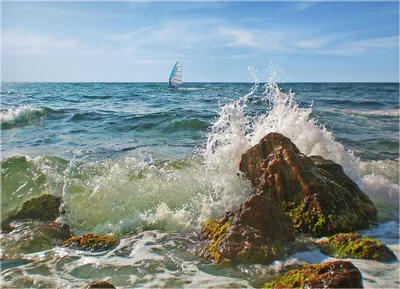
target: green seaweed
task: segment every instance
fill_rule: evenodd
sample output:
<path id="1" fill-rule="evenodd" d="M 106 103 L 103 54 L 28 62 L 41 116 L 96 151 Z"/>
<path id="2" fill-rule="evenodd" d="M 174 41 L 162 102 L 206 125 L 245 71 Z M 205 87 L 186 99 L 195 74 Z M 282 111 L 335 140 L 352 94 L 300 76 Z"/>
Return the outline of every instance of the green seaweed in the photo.
<path id="1" fill-rule="evenodd" d="M 288 272 L 283 276 L 269 283 L 265 284 L 263 288 L 305 288 L 306 282 L 317 277 L 317 271 L 320 265 L 307 265 L 300 269 L 292 270 Z"/>
<path id="2" fill-rule="evenodd" d="M 338 258 L 343 258 L 366 259 L 380 261 L 389 261 L 397 259 L 394 253 L 382 242 L 378 240 L 372 238 L 368 238 L 355 233 L 341 233 L 333 236 L 326 240 L 320 241 L 321 251 L 326 254 Z"/>
<path id="3" fill-rule="evenodd" d="M 212 219 L 203 227 L 202 231 L 207 237 L 207 244 L 201 253 L 205 257 L 213 259 L 216 263 L 220 264 L 221 263 L 226 263 L 230 261 L 226 259 L 224 261 L 219 252 L 219 245 L 228 232 L 232 222 L 232 218 L 226 219 L 228 218 L 222 218 L 220 219 Z"/>
<path id="4" fill-rule="evenodd" d="M 294 226 L 297 231 L 302 232 L 310 233 L 314 236 L 319 237 L 323 235 L 327 230 L 328 226 L 332 223 L 332 215 L 325 217 L 321 210 L 302 200 L 295 202 L 282 202 L 282 208 L 285 213 L 292 219 Z M 308 207 L 313 206 L 310 208 Z"/>
<path id="5" fill-rule="evenodd" d="M 81 236 L 75 236 L 70 238 L 63 243 L 64 248 L 65 247 L 75 247 L 81 249 L 94 251 L 95 250 L 105 250 L 113 246 L 114 246 L 117 241 L 117 240 L 114 236 L 110 235 L 102 235 L 104 236 L 89 233 Z"/>

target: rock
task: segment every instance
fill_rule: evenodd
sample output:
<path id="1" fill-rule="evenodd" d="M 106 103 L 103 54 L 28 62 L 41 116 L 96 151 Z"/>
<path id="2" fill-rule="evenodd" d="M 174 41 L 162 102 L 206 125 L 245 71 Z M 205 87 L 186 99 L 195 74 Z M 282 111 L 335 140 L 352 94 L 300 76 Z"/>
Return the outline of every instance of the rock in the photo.
<path id="1" fill-rule="evenodd" d="M 101 281 L 94 283 L 90 283 L 86 288 L 86 289 L 97 288 L 117 288 L 114 285 L 106 281 Z"/>
<path id="2" fill-rule="evenodd" d="M 23 222 L 15 222 L 11 223 L 13 229 L 9 234 L 4 234 L 0 240 L 0 245 L 2 249 L 1 253 L 6 259 L 23 259 L 23 254 L 27 254 L 51 249 L 55 246 L 60 245 L 71 236 L 68 225 L 54 222 L 50 223 L 43 221 L 36 221 L 28 220 Z"/>
<path id="3" fill-rule="evenodd" d="M 203 248 L 199 254 L 212 259 L 217 263 L 222 264 L 230 263 L 234 264 L 241 263 L 268 263 L 280 257 L 284 252 L 284 245 L 292 239 L 294 231 L 293 225 L 289 217 L 283 213 L 278 204 L 273 198 L 263 195 L 254 195 L 239 208 L 238 210 L 226 213 L 223 218 L 209 221 L 201 231 L 202 235 L 206 240 Z"/>
<path id="4" fill-rule="evenodd" d="M 351 262 L 345 261 L 336 261 L 334 262 L 329 262 L 321 264 L 311 265 L 305 265 L 303 268 L 295 270 L 291 270 L 282 277 L 276 280 L 266 284 L 263 288 L 363 288 L 362 276 L 359 270 Z"/>
<path id="5" fill-rule="evenodd" d="M 63 246 L 67 247 L 71 247 L 79 249 L 94 251 L 99 251 L 106 250 L 112 247 L 117 243 L 117 239 L 111 235 L 101 235 L 93 234 L 89 233 L 81 236 L 75 236 L 70 238 L 63 243 Z"/>
<path id="6" fill-rule="evenodd" d="M 329 238 L 324 239 L 318 242 L 320 245 L 320 249 L 322 253 L 332 256 L 336 258 L 343 258 L 366 259 L 378 261 L 383 262 L 388 262 L 397 260 L 397 258 L 393 251 L 388 248 L 383 242 L 370 238 L 364 237 L 358 234 L 349 233 L 347 234 L 338 234 Z"/>
<path id="7" fill-rule="evenodd" d="M 314 236 L 329 236 L 336 233 L 345 232 L 352 232 L 358 229 L 365 229 L 369 227 L 370 222 L 376 221 L 377 212 L 373 203 L 343 171 L 341 166 L 321 157 L 310 158 L 302 154 L 294 144 L 289 139 L 278 133 L 271 133 L 266 136 L 256 145 L 243 154 L 240 164 L 240 169 L 249 179 L 255 188 L 257 194 L 265 194 L 271 196 L 278 201 L 284 211 L 291 217 L 296 229 L 300 232 L 310 233 Z"/>
<path id="8" fill-rule="evenodd" d="M 23 203 L 22 208 L 15 214 L 10 216 L 9 218 L 2 222 L 2 231 L 8 232 L 13 229 L 10 225 L 11 221 L 28 219 L 42 221 L 53 221 L 57 219 L 60 215 L 59 209 L 61 205 L 61 198 L 46 194 L 39 197 L 31 199 Z"/>

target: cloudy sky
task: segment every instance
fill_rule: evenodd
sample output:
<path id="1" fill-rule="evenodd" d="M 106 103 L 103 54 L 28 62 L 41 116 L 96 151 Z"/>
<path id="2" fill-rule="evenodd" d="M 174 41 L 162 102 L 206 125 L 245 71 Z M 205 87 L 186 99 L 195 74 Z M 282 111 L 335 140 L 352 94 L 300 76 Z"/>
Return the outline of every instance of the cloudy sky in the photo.
<path id="1" fill-rule="evenodd" d="M 2 24 L 2 81 L 107 81 L 128 82 L 167 81 L 170 71 L 177 60 L 183 60 L 183 78 L 184 82 L 223 81 L 252 81 L 253 77 L 247 67 L 253 67 L 256 75 L 261 81 L 269 77 L 271 69 L 277 73 L 278 80 L 286 82 L 357 81 L 399 81 L 399 5 L 398 1 L 384 2 L 232 2 L 225 1 L 213 2 L 147 2 L 1 2 Z"/>

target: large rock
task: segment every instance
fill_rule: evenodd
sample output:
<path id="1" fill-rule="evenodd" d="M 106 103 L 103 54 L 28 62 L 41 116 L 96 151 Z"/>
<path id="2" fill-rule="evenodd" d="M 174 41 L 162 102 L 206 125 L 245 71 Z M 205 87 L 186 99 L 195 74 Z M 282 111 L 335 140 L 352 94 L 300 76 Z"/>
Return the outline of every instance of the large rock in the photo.
<path id="1" fill-rule="evenodd" d="M 23 203 L 22 208 L 17 212 L 2 222 L 2 231 L 8 232 L 14 228 L 10 226 L 11 221 L 21 220 L 25 220 L 27 219 L 41 221 L 55 221 L 60 215 L 61 198 L 54 196 L 45 194 L 39 197 L 31 199 Z"/>
<path id="2" fill-rule="evenodd" d="M 333 262 L 329 262 L 321 264 L 311 265 L 305 265 L 303 268 L 289 271 L 286 275 L 276 280 L 266 284 L 263 288 L 363 288 L 362 276 L 359 270 L 351 262 L 345 261 L 337 261 Z"/>
<path id="3" fill-rule="evenodd" d="M 336 258 L 343 258 L 366 259 L 378 261 L 383 262 L 388 262 L 397 260 L 397 258 L 393 251 L 388 248 L 383 242 L 370 238 L 364 237 L 358 234 L 352 233 L 345 234 L 338 234 L 329 238 L 326 238 L 319 241 L 320 247 L 321 252 Z"/>
<path id="4" fill-rule="evenodd" d="M 283 213 L 278 204 L 273 198 L 263 195 L 254 195 L 239 208 L 238 210 L 226 213 L 223 218 L 209 221 L 202 230 L 201 233 L 206 240 L 200 254 L 211 259 L 220 264 L 229 263 L 233 264 L 240 263 L 268 263 L 280 257 L 284 252 L 284 245 L 292 239 L 294 231 L 293 225 L 289 217 Z"/>
<path id="5" fill-rule="evenodd" d="M 321 157 L 310 158 L 301 153 L 298 149 L 289 139 L 278 133 L 271 133 L 266 136 L 256 145 L 243 154 L 240 164 L 240 170 L 245 173 L 255 187 L 256 193 L 271 196 L 280 204 L 282 208 L 291 218 L 297 231 L 310 233 L 314 236 L 327 236 L 341 232 L 351 232 L 357 229 L 367 229 L 371 221 L 376 221 L 377 212 L 373 203 L 343 171 L 341 166 Z"/>

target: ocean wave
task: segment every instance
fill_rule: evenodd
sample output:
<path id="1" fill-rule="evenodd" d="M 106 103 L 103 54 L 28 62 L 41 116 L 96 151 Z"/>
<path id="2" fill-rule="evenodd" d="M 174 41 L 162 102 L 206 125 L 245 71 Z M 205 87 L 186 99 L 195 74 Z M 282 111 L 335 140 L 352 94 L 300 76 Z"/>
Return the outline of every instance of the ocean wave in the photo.
<path id="1" fill-rule="evenodd" d="M 283 93 L 276 84 L 272 82 L 265 87 L 265 92 L 260 98 L 260 104 L 264 103 L 263 113 L 252 115 L 247 110 L 249 103 L 253 102 L 254 90 L 236 100 L 230 101 L 220 106 L 220 112 L 207 134 L 207 139 L 202 150 L 192 157 L 162 162 L 149 153 L 136 150 L 142 143 L 117 147 L 118 151 L 127 152 L 121 159 L 102 159 L 96 161 L 90 158 L 79 158 L 80 154 L 98 153 L 104 156 L 104 152 L 95 147 L 89 152 L 84 147 L 72 153 L 74 158 L 70 161 L 50 159 L 46 157 L 32 159 L 28 158 L 7 159 L 14 167 L 14 171 L 3 183 L 6 212 L 11 201 L 20 202 L 19 196 L 46 192 L 56 195 L 62 195 L 66 211 L 64 217 L 66 221 L 76 233 L 119 233 L 147 229 L 157 229 L 175 231 L 189 231 L 197 229 L 212 217 L 220 216 L 228 210 L 238 207 L 253 191 L 249 182 L 237 175 L 241 155 L 267 134 L 273 132 L 281 133 L 290 138 L 304 155 L 318 155 L 342 165 L 345 171 L 374 201 L 379 198 L 383 199 L 383 203 L 390 203 L 398 197 L 399 186 L 397 181 L 398 162 L 363 162 L 336 140 L 331 132 L 311 117 L 312 109 L 300 107 L 291 92 Z M 184 119 L 178 110 L 144 115 L 125 116 L 123 121 L 130 125 L 155 125 L 173 131 L 202 127 L 207 125 L 196 117 Z M 94 111 L 86 115 L 81 113 L 75 114 L 76 120 L 99 116 Z M 154 150 L 158 150 L 159 143 L 155 140 L 148 142 L 156 145 Z M 17 176 L 26 176 L 20 180 Z"/>
<path id="2" fill-rule="evenodd" d="M 9 129 L 28 125 L 32 123 L 33 121 L 38 120 L 44 117 L 47 113 L 53 111 L 49 108 L 36 107 L 28 105 L 23 105 L 25 106 L 20 106 L 16 108 L 12 108 L 5 110 L 0 111 L 0 120 L 2 129 Z"/>
<path id="3" fill-rule="evenodd" d="M 84 120 L 101 120 L 105 119 L 106 115 L 105 113 L 102 113 L 94 111 L 89 111 L 87 112 L 75 112 L 69 119 L 69 121 L 74 122 L 78 122 Z"/>
<path id="4" fill-rule="evenodd" d="M 168 124 L 163 130 L 164 132 L 168 132 L 172 133 L 177 132 L 184 130 L 205 131 L 208 127 L 209 123 L 198 119 L 196 119 L 190 118 L 192 119 L 187 119 L 174 121 Z"/>
<path id="5" fill-rule="evenodd" d="M 383 105 L 381 102 L 369 100 L 363 100 L 365 101 L 359 100 L 339 99 L 324 99 L 323 102 L 331 104 L 344 105 L 349 105 L 357 107 L 382 107 Z"/>
<path id="6" fill-rule="evenodd" d="M 400 117 L 400 111 L 399 109 L 381 110 L 357 110 L 351 109 L 353 110 L 343 109 L 329 109 L 328 111 L 336 112 L 340 113 L 344 113 L 354 115 L 373 116 L 389 116 Z"/>
<path id="7" fill-rule="evenodd" d="M 360 187 L 374 202 L 378 209 L 378 215 L 381 221 L 395 220 L 399 221 L 398 213 L 400 201 L 400 191 L 399 180 L 400 162 L 397 160 L 384 160 L 380 161 L 360 162 L 359 173 L 361 179 L 359 182 Z"/>
<path id="8" fill-rule="evenodd" d="M 83 98 L 92 99 L 108 99 L 113 97 L 110 95 L 82 95 Z"/>
<path id="9" fill-rule="evenodd" d="M 223 214 L 227 209 L 239 206 L 249 195 L 251 191 L 249 182 L 237 176 L 235 172 L 226 169 L 221 171 L 210 170 L 199 158 L 190 158 L 173 161 L 161 162 L 146 154 L 116 160 L 106 159 L 102 161 L 74 160 L 69 161 L 59 158 L 44 156 L 32 158 L 25 156 L 12 156 L 1 161 L 4 174 L 2 185 L 3 219 L 26 200 L 44 193 L 63 197 L 65 212 L 64 219 L 76 233 L 92 232 L 97 233 L 120 233 L 150 229 L 157 229 L 173 231 L 190 231 L 198 228 L 211 218 Z"/>

